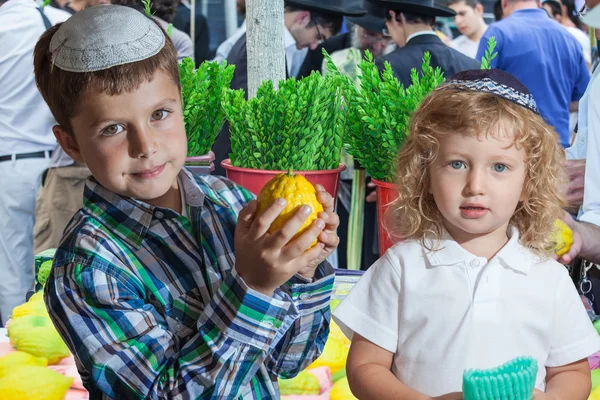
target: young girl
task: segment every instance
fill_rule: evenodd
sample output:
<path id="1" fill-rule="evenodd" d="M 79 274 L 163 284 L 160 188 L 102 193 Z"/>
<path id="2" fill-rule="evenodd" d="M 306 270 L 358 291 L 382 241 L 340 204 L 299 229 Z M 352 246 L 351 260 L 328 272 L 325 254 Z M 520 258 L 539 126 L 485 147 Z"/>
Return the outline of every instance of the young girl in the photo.
<path id="1" fill-rule="evenodd" d="M 410 134 L 399 156 L 398 199 L 393 207 L 397 234 L 406 239 L 393 247 L 372 266 L 334 313 L 335 319 L 352 341 L 347 367 L 348 380 L 354 393 L 359 399 L 393 400 L 461 399 L 463 370 L 494 368 L 518 356 L 532 356 L 538 363 L 535 399 L 585 400 L 590 392 L 590 372 L 586 357 L 600 349 L 600 339 L 589 319 L 565 267 L 552 259 L 548 237 L 555 219 L 562 215 L 558 185 L 562 175 L 563 155 L 555 131 L 543 121 L 529 91 L 513 75 L 497 70 L 476 70 L 457 74 L 426 98 L 413 117 Z"/>

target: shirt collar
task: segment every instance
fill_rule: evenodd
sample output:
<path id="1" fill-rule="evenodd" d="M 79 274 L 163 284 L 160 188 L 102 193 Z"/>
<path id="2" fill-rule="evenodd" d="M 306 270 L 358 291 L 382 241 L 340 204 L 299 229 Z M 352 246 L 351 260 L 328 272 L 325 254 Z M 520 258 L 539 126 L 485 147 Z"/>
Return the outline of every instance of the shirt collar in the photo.
<path id="1" fill-rule="evenodd" d="M 436 33 L 434 31 L 430 30 L 424 30 L 426 31 L 422 31 L 416 32 L 409 36 L 406 41 L 407 43 L 412 39 L 418 36 L 427 35 L 436 35 Z"/>
<path id="2" fill-rule="evenodd" d="M 509 240 L 501 250 L 494 257 L 505 267 L 527 275 L 532 265 L 540 261 L 539 257 L 523 246 L 519 241 L 519 234 L 518 229 L 514 226 L 509 226 Z M 473 260 L 483 258 L 473 255 L 461 246 L 452 238 L 448 232 L 444 230 L 439 245 L 439 250 L 426 252 L 426 256 L 429 262 L 433 266 L 446 266 L 461 265 L 465 263 L 469 263 Z M 430 249 L 436 244 L 432 239 L 426 239 L 426 243 Z"/>
<path id="3" fill-rule="evenodd" d="M 288 27 L 284 27 L 284 45 L 286 49 L 287 49 L 292 46 L 294 46 L 294 49 L 298 49 L 296 47 L 296 41 L 295 39 L 287 28 Z"/>
<path id="4" fill-rule="evenodd" d="M 103 222 L 112 232 L 135 248 L 139 247 L 151 225 L 153 219 L 162 219 L 175 218 L 181 215 L 172 210 L 151 205 L 141 201 L 119 195 L 108 190 L 91 177 L 86 182 L 83 199 L 85 209 Z M 186 203 L 190 206 L 198 208 L 203 206 L 205 198 L 218 206 L 228 208 L 228 203 L 210 186 L 210 181 L 202 177 L 195 177 L 189 170 L 183 169 L 178 176 L 185 194 Z"/>

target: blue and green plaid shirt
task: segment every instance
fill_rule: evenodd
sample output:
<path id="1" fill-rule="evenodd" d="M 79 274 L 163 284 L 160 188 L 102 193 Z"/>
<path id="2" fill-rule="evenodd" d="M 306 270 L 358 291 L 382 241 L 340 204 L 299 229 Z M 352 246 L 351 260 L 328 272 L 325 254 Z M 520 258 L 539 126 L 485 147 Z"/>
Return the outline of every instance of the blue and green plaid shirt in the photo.
<path id="1" fill-rule="evenodd" d="M 114 194 L 91 179 L 86 183 L 83 207 L 72 220 L 55 255 L 53 271 L 45 287 L 45 298 L 52 320 L 75 357 L 78 368 L 91 399 L 279 399 L 277 377 L 289 378 L 298 373 L 320 354 L 327 337 L 330 317 L 329 302 L 334 277 L 332 267 L 326 262 L 319 266 L 313 283 L 295 277 L 277 290 L 271 298 L 249 289 L 234 269 L 234 233 L 239 211 L 253 198 L 249 192 L 221 177 L 211 176 L 195 177 L 184 169 L 179 175 L 189 210 L 189 219 L 169 209 L 160 208 Z"/>

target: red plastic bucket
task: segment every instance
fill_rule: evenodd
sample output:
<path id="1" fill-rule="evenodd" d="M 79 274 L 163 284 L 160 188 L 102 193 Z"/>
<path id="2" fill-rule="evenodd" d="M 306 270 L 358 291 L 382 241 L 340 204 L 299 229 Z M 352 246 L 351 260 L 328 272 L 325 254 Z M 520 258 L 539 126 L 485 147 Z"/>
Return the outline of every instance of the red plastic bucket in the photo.
<path id="1" fill-rule="evenodd" d="M 221 162 L 222 167 L 226 169 L 227 178 L 245 188 L 257 196 L 266 183 L 279 174 L 286 171 L 261 170 L 236 167 L 231 164 L 230 159 L 227 159 Z M 338 168 L 331 170 L 309 171 L 294 171 L 294 173 L 302 175 L 310 182 L 314 185 L 321 184 L 329 194 L 330 193 L 336 200 L 340 177 L 340 173 L 346 169 L 346 165 L 340 164 Z"/>
<path id="2" fill-rule="evenodd" d="M 390 224 L 389 217 L 386 213 L 390 205 L 398 196 L 398 192 L 396 184 L 379 181 L 372 178 L 372 182 L 376 185 L 377 201 L 378 232 L 379 250 L 381 256 L 392 246 L 400 240 L 400 239 L 391 235 L 385 227 Z"/>

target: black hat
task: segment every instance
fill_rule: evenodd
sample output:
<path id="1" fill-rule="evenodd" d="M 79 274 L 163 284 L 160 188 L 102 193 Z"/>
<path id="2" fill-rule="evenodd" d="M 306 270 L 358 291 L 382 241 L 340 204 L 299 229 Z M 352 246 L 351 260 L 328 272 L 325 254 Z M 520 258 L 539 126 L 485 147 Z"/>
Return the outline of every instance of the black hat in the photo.
<path id="1" fill-rule="evenodd" d="M 346 0 L 285 0 L 285 3 L 297 7 L 304 9 L 339 15 L 342 16 L 357 16 L 364 15 L 367 11 L 361 7 L 356 7 L 352 1 Z"/>
<path id="2" fill-rule="evenodd" d="M 468 70 L 460 72 L 456 74 L 439 86 L 436 90 L 451 89 L 455 89 L 467 91 L 488 93 L 507 100 L 526 108 L 539 115 L 538 108 L 533 96 L 526 86 L 513 75 L 507 72 L 497 69 L 484 69 L 482 70 Z"/>
<path id="3" fill-rule="evenodd" d="M 385 23 L 385 19 L 386 9 L 382 8 L 375 4 L 365 0 L 363 4 L 363 0 L 355 0 L 355 3 L 357 3 L 357 8 L 361 8 L 365 9 L 367 13 L 365 15 L 358 17 L 348 17 L 348 20 L 357 25 L 369 31 L 382 33 Z"/>
<path id="4" fill-rule="evenodd" d="M 445 6 L 439 5 L 433 0 L 369 0 L 389 10 L 395 10 L 419 15 L 430 16 L 451 17 L 456 15 L 455 11 Z"/>

